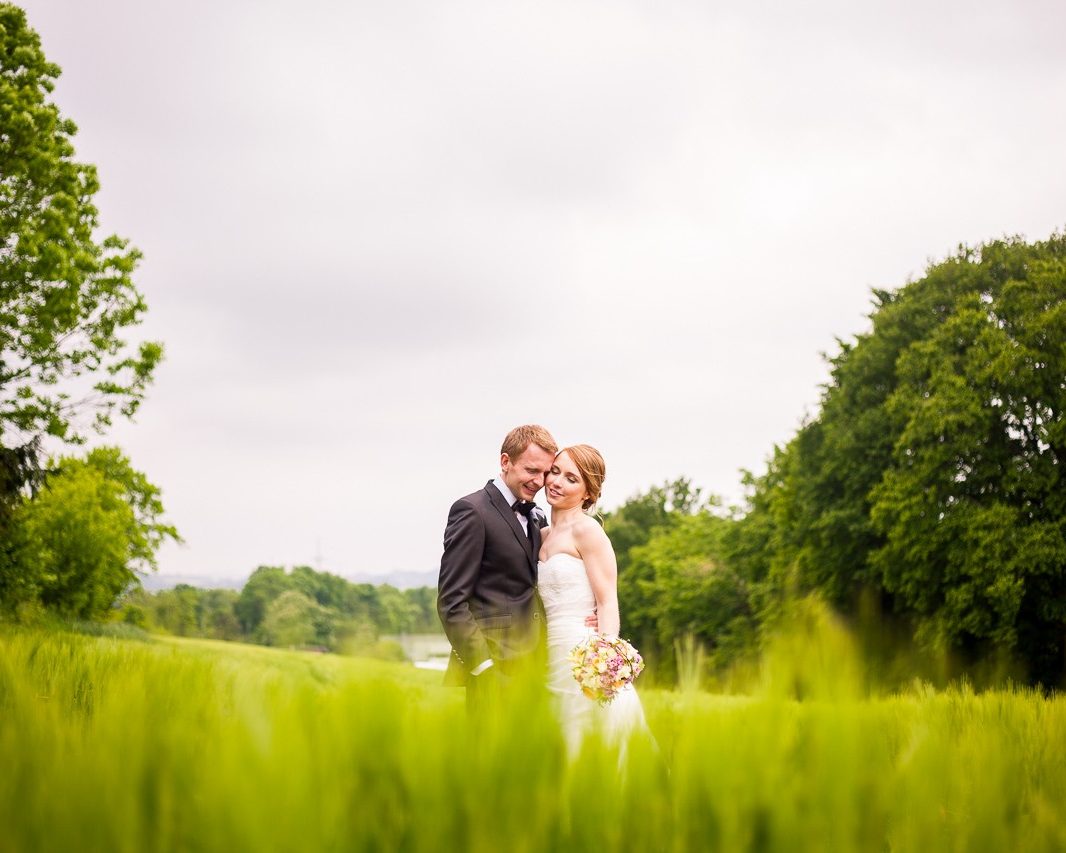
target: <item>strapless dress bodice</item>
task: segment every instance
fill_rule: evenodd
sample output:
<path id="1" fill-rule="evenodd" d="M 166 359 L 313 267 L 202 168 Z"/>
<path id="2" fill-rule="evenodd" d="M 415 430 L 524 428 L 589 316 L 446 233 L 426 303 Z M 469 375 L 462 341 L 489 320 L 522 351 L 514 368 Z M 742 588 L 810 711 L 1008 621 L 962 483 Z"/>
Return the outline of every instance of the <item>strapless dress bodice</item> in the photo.
<path id="1" fill-rule="evenodd" d="M 596 600 L 582 560 L 571 554 L 560 552 L 539 563 L 538 574 L 538 587 L 545 610 L 550 642 L 555 639 L 562 640 L 564 634 L 575 644 L 590 633 L 584 624 L 586 618 L 595 610 Z"/>

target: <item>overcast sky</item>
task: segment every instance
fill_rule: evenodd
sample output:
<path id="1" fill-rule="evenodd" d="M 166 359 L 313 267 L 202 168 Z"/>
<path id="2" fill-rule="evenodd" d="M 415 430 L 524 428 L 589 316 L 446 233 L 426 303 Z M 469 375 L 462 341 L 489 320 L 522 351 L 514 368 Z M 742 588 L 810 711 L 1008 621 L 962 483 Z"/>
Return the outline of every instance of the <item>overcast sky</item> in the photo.
<path id="1" fill-rule="evenodd" d="M 1013 234 L 1041 240 L 1066 224 L 1066 6 L 1059 1 L 863 3 L 429 2 L 33 0 L 24 6 L 49 58 L 63 68 L 54 99 L 78 125 L 77 156 L 99 166 L 102 229 L 130 238 L 146 255 L 135 277 L 150 306 L 140 335 L 165 342 L 167 357 L 135 423 L 119 425 L 109 435 L 163 491 L 168 513 L 188 542 L 160 553 L 162 573 L 237 578 L 261 564 L 311 564 L 342 574 L 436 568 L 447 507 L 497 473 L 501 437 L 516 423 L 543 422 L 562 443 L 594 443 L 608 461 L 605 506 L 680 474 L 728 500 L 740 500 L 739 469 L 764 470 L 766 456 L 814 410 L 827 372 L 822 353 L 867 328 L 871 287 L 898 287 L 959 246 Z"/>

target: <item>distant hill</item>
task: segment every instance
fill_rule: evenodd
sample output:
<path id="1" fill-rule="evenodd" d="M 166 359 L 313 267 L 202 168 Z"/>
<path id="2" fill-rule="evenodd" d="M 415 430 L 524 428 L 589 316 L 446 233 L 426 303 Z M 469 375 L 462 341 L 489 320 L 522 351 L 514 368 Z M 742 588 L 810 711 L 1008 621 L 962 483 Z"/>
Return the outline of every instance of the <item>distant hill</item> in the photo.
<path id="1" fill-rule="evenodd" d="M 142 585 L 149 593 L 170 588 L 183 584 L 203 589 L 231 589 L 239 591 L 247 580 L 247 575 L 236 577 L 224 577 L 199 575 L 151 574 L 142 578 Z M 340 575 L 353 583 L 366 583 L 374 585 L 388 584 L 398 589 L 411 589 L 425 586 L 436 587 L 438 576 L 436 569 L 429 571 L 397 571 L 377 574 L 364 572 L 353 575 Z"/>
<path id="2" fill-rule="evenodd" d="M 239 591 L 247 580 L 247 576 L 237 577 L 219 577 L 199 575 L 150 574 L 141 578 L 141 584 L 147 592 L 154 592 L 172 588 L 182 584 L 204 589 L 231 589 Z"/>

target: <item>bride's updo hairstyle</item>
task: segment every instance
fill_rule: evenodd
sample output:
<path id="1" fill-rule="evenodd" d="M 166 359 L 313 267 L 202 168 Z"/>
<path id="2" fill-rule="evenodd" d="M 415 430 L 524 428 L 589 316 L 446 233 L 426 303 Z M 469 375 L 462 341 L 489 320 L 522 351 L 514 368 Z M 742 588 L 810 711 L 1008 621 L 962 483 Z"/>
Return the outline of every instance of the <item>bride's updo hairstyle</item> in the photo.
<path id="1" fill-rule="evenodd" d="M 563 448 L 558 454 L 567 453 L 578 469 L 580 473 L 589 496 L 582 504 L 583 510 L 587 511 L 594 506 L 599 499 L 606 472 L 604 459 L 596 449 L 586 444 L 579 444 Z"/>

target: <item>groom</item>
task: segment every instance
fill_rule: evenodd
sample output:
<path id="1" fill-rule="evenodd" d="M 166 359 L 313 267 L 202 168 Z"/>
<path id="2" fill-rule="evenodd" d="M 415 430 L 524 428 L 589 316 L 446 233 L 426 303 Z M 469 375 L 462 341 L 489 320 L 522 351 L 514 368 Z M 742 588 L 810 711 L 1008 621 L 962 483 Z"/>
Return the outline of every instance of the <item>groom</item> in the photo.
<path id="1" fill-rule="evenodd" d="M 439 575 L 437 609 L 452 650 L 444 683 L 467 686 L 467 708 L 478 708 L 499 686 L 500 682 L 533 663 L 543 627 L 543 614 L 537 592 L 537 560 L 541 543 L 541 529 L 547 522 L 543 513 L 532 501 L 544 482 L 558 449 L 552 435 L 539 425 L 524 425 L 509 431 L 501 447 L 500 474 L 483 488 L 456 501 L 449 511 Z"/>

